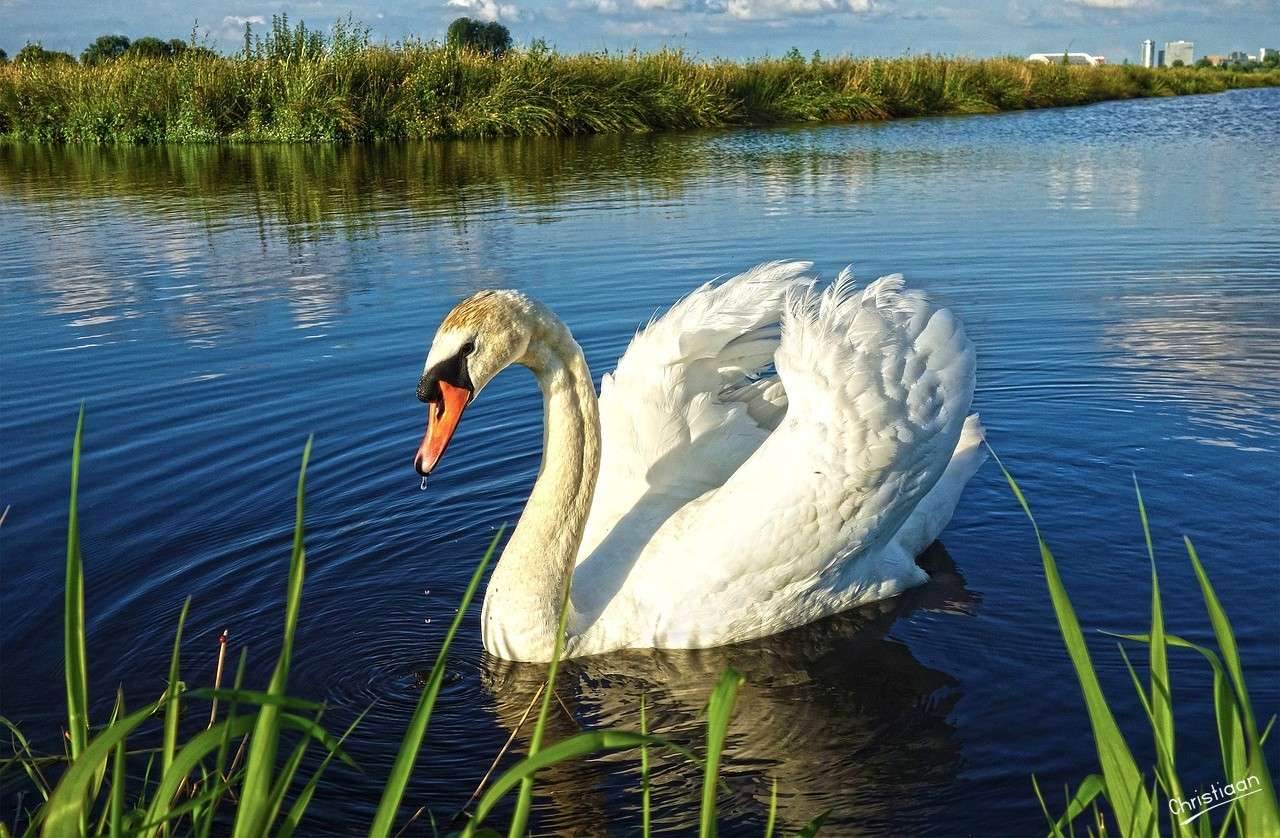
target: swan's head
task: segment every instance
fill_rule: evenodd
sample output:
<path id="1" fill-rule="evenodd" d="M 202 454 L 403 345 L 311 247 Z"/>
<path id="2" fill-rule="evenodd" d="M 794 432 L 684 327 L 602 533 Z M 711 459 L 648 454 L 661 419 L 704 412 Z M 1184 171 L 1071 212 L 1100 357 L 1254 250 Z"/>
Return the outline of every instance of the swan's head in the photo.
<path id="1" fill-rule="evenodd" d="M 443 320 L 434 337 L 417 390 L 417 398 L 428 405 L 428 422 L 425 434 L 414 460 L 414 469 L 425 477 L 435 468 L 455 431 L 464 409 L 496 374 L 511 364 L 523 362 L 531 340 L 546 317 L 542 307 L 518 291 L 484 290 L 460 302 Z"/>

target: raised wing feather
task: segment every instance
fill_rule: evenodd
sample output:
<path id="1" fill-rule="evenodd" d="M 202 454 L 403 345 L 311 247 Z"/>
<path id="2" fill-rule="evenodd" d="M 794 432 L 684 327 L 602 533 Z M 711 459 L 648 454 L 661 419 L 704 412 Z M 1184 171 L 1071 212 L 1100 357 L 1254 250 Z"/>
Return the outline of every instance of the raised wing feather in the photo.
<path id="1" fill-rule="evenodd" d="M 821 296 L 807 288 L 788 294 L 775 362 L 789 403 L 782 421 L 721 485 L 669 515 L 653 534 L 607 607 L 627 614 L 620 622 L 648 622 L 645 641 L 665 646 L 706 646 L 775 633 L 867 600 L 887 597 L 913 582 L 914 567 L 898 567 L 892 537 L 946 468 L 957 443 L 974 392 L 975 354 L 957 317 L 904 288 L 901 276 L 884 277 L 858 292 L 848 271 Z"/>
<path id="2" fill-rule="evenodd" d="M 785 393 L 776 375 L 766 374 L 782 337 L 780 324 L 786 297 L 812 285 L 803 275 L 811 264 L 804 262 L 768 262 L 720 284 L 702 285 L 637 334 L 613 371 L 603 377 L 599 406 L 602 435 L 601 470 L 579 557 L 586 558 L 606 537 L 638 539 L 683 504 L 722 483 L 752 454 L 786 411 Z M 615 531 L 621 518 L 629 515 L 629 535 Z"/>

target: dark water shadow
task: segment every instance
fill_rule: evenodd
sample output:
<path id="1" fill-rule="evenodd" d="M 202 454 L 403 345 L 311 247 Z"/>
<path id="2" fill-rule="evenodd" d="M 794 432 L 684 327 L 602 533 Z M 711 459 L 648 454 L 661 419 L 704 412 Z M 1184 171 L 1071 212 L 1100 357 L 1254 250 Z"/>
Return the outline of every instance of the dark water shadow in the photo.
<path id="1" fill-rule="evenodd" d="M 778 783 L 779 825 L 794 830 L 821 812 L 831 811 L 827 834 L 913 830 L 943 814 L 939 791 L 955 782 L 961 763 L 961 747 L 948 714 L 962 695 L 954 676 L 920 662 L 907 646 L 888 635 L 896 621 L 924 610 L 972 614 L 981 596 L 969 590 L 941 544 L 935 542 L 918 561 L 931 573 L 930 582 L 895 599 L 864 607 L 773 637 L 709 650 L 632 650 L 565 662 L 545 741 L 554 742 L 587 727 L 638 729 L 643 694 L 650 731 L 701 752 L 706 730 L 702 712 L 710 692 L 725 669 L 731 666 L 745 676 L 726 746 L 723 774 L 733 793 L 720 796 L 720 814 L 725 833 L 758 831 L 768 809 L 771 782 Z M 604 822 L 622 834 L 632 820 L 639 828 L 639 760 L 633 752 L 560 765 L 539 774 L 539 826 L 564 834 L 602 834 Z M 702 780 L 700 769 L 677 756 L 654 750 L 651 761 L 655 827 L 684 833 L 695 826 Z M 545 676 L 545 667 L 485 658 L 481 675 L 502 727 L 515 729 Z M 524 750 L 533 725 L 528 719 L 517 733 L 515 750 Z"/>

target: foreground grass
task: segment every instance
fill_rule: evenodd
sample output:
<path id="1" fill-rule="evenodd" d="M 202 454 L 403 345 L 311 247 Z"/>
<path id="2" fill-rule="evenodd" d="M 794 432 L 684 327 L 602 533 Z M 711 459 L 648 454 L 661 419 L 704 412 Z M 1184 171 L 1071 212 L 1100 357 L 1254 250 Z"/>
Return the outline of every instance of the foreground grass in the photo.
<path id="1" fill-rule="evenodd" d="M 0 762 L 0 778 L 13 769 L 24 772 L 39 801 L 14 821 L 25 835 L 54 837 L 91 835 L 148 836 L 231 834 L 237 838 L 290 837 L 298 830 L 326 770 L 334 758 L 357 767 L 342 747 L 365 714 L 335 738 L 323 725 L 324 705 L 288 695 L 287 688 L 306 566 L 304 530 L 305 478 L 312 443 L 306 443 L 297 485 L 294 533 L 288 569 L 283 633 L 279 656 L 265 691 L 244 689 L 245 654 L 241 655 L 231 687 L 191 688 L 181 680 L 180 654 L 189 598 L 179 614 L 165 692 L 128 713 L 122 689 L 106 725 L 96 730 L 90 724 L 82 566 L 77 509 L 83 418 L 82 408 L 73 448 L 65 581 L 64 636 L 67 710 L 66 755 L 53 758 L 37 756 L 17 725 L 0 716 L 16 755 Z M 649 835 L 647 747 L 666 749 L 704 768 L 702 810 L 689 816 L 699 821 L 699 838 L 716 835 L 720 756 L 742 678 L 730 668 L 722 675 L 708 702 L 706 750 L 701 756 L 644 730 L 589 729 L 543 747 L 542 743 L 561 650 L 557 643 L 527 754 L 475 793 L 475 807 L 460 817 L 462 837 L 498 835 L 489 823 L 497 807 L 514 792 L 514 814 L 506 832 L 513 838 L 526 834 L 536 774 L 553 765 L 607 751 L 636 751 L 640 754 L 645 836 Z M 403 802 L 444 678 L 448 651 L 503 533 L 499 531 L 472 575 L 406 731 L 367 832 L 373 838 L 386 838 L 418 817 L 426 807 L 406 821 L 400 816 Z M 160 744 L 136 745 L 139 730 L 160 723 Z M 313 747 L 325 755 L 308 777 L 298 773 L 306 755 Z M 207 718 L 209 723 L 179 742 L 179 731 Z M 821 816 L 800 830 L 799 836 L 813 836 L 823 823 Z M 776 795 L 768 816 L 766 838 L 772 837 L 776 814 Z M 10 836 L 9 824 L 0 821 L 0 838 Z"/>
<path id="2" fill-rule="evenodd" d="M 1151 623 L 1148 633 L 1115 636 L 1148 646 L 1148 686 L 1144 686 L 1122 646 L 1120 651 L 1152 731 L 1156 761 L 1149 774 L 1139 767 L 1101 688 L 1081 628 L 1054 559 L 1013 476 L 1000 464 L 1007 481 L 1033 526 L 1058 624 L 1081 688 L 1102 773 L 1087 776 L 1066 801 L 1066 811 L 1054 819 L 1033 775 L 1032 782 L 1053 838 L 1075 837 L 1078 820 L 1087 835 L 1105 836 L 1113 830 L 1126 838 L 1152 838 L 1166 834 L 1180 838 L 1280 835 L 1280 808 L 1263 747 L 1271 726 L 1260 733 L 1245 682 L 1235 636 L 1225 612 L 1190 540 L 1184 537 L 1185 546 L 1201 590 L 1218 650 L 1195 644 L 1166 631 L 1153 543 L 1142 497 L 1136 485 L 1138 508 L 1151 567 Z M 1167 658 L 1171 647 L 1197 651 L 1214 671 L 1213 702 L 1223 773 L 1214 793 L 1182 783 L 1177 772 L 1174 710 Z"/>
<path id="3" fill-rule="evenodd" d="M 275 835 L 287 838 L 298 831 L 328 766 L 335 759 L 356 766 L 342 746 L 363 719 L 363 713 L 337 738 L 323 726 L 324 705 L 289 696 L 287 687 L 306 566 L 304 522 L 308 441 L 298 481 L 281 650 L 266 690 L 244 689 L 245 654 L 241 655 L 230 690 L 221 686 L 221 659 L 213 688 L 191 688 L 181 680 L 180 655 L 188 601 L 179 614 L 164 693 L 128 713 L 122 689 L 104 727 L 90 725 L 83 577 L 77 510 L 83 410 L 74 440 L 65 575 L 64 642 L 67 716 L 66 753 L 61 757 L 38 757 L 18 727 L 2 717 L 16 755 L 0 762 L 0 778 L 13 769 L 23 771 L 38 800 L 13 822 L 25 835 L 66 836 Z M 1189 540 L 1185 545 L 1201 588 L 1218 650 L 1191 643 L 1166 631 L 1149 528 L 1140 494 L 1138 503 L 1152 569 L 1152 619 L 1148 633 L 1119 636 L 1149 647 L 1149 689 L 1124 657 L 1155 739 L 1155 762 L 1148 780 L 1118 726 L 1093 668 L 1083 634 L 1052 555 L 1037 527 L 1036 534 L 1055 614 L 1084 696 L 1101 771 L 1084 779 L 1055 819 L 1035 785 L 1053 838 L 1075 835 L 1079 819 L 1088 835 L 1158 836 L 1167 833 L 1180 838 L 1280 835 L 1280 810 L 1263 750 L 1271 725 L 1260 731 L 1252 709 L 1231 624 Z M 608 751 L 636 751 L 640 760 L 641 834 L 650 835 L 649 748 L 667 749 L 703 768 L 702 802 L 696 818 L 700 838 L 716 835 L 721 757 L 742 676 L 726 670 L 709 698 L 704 752 L 698 755 L 649 732 L 641 696 L 640 730 L 589 729 L 548 745 L 542 743 L 561 650 L 558 642 L 543 688 L 527 755 L 477 791 L 458 828 L 462 837 L 499 835 L 488 823 L 509 795 L 515 798 L 508 836 L 526 835 L 537 772 L 558 763 Z M 1216 805 L 1181 782 L 1175 766 L 1175 737 L 1168 660 L 1170 647 L 1188 648 L 1201 654 L 1214 671 L 1213 704 L 1224 772 L 1221 787 L 1244 780 L 1247 790 Z M 402 833 L 426 808 L 404 821 L 401 808 L 443 681 L 449 648 L 503 533 L 499 531 L 473 573 L 405 733 L 367 832 L 376 838 Z M 310 775 L 299 773 L 305 757 L 313 747 L 324 755 Z M 765 826 L 766 838 L 774 835 L 777 810 L 776 784 Z M 820 815 L 799 831 L 801 838 L 817 834 L 825 817 Z M 1017 484 L 1006 470 L 1008 483 L 1030 519 L 1031 512 Z M 129 738 L 160 739 L 140 747 Z M 9 836 L 8 824 L 0 823 L 0 838 Z"/>
<path id="4" fill-rule="evenodd" d="M 92 66 L 64 63 L 25 63 L 0 66 L 0 137 L 38 142 L 129 143 L 244 141 L 331 141 L 610 133 L 819 121 L 853 121 L 942 114 L 968 114 L 1083 104 L 1107 100 L 1218 92 L 1232 88 L 1280 85 L 1280 71 L 1248 72 L 1186 68 L 1150 69 L 1128 66 L 1087 67 L 1029 63 L 1016 58 L 979 60 L 925 56 L 895 59 L 763 59 L 744 62 L 702 61 L 675 49 L 652 53 L 563 55 L 544 48 L 514 50 L 496 58 L 459 49 L 413 42 L 391 46 L 363 45 L 274 56 L 228 57 L 193 50 L 174 59 L 128 57 Z"/>

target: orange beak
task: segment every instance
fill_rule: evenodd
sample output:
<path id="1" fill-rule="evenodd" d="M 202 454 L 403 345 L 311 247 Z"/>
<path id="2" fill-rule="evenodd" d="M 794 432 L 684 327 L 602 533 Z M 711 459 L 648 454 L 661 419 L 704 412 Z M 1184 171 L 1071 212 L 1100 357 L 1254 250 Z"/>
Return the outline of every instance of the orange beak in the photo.
<path id="1" fill-rule="evenodd" d="M 431 402 L 428 407 L 429 415 L 426 431 L 414 460 L 414 469 L 425 478 L 436 466 L 447 447 L 455 431 L 471 395 L 470 390 L 441 381 L 438 384 L 441 395 L 440 402 Z"/>

